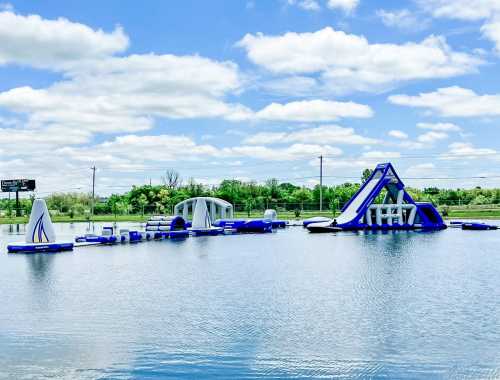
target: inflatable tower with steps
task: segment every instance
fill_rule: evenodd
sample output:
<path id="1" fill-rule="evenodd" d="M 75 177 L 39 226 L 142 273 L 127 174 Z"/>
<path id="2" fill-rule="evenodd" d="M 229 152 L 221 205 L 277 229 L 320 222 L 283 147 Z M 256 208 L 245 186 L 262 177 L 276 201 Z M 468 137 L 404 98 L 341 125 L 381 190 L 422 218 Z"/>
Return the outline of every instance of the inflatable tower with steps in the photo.
<path id="1" fill-rule="evenodd" d="M 329 229 L 342 230 L 381 229 L 414 229 L 437 230 L 447 228 L 440 214 L 431 203 L 416 203 L 406 190 L 404 185 L 390 162 L 378 165 L 367 180 L 343 208 L 341 213 L 333 222 L 317 223 L 310 224 L 306 227 L 312 232 L 325 232 Z M 385 190 L 385 195 L 382 203 L 378 204 L 376 200 Z"/>

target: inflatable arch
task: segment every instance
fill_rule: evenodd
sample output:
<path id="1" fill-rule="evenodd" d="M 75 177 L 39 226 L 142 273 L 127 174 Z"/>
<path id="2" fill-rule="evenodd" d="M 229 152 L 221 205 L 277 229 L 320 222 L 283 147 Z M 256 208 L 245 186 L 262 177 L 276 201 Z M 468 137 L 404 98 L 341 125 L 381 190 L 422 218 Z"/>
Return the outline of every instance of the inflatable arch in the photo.
<path id="1" fill-rule="evenodd" d="M 228 202 L 224 200 L 218 198 L 208 197 L 197 197 L 195 198 L 188 199 L 177 204 L 174 208 L 174 214 L 178 216 L 182 216 L 184 220 L 188 220 L 189 214 L 193 215 L 197 205 L 198 201 L 204 201 L 205 204 L 208 210 L 208 213 L 211 221 L 215 221 L 216 219 L 220 219 L 233 218 L 233 206 Z"/>

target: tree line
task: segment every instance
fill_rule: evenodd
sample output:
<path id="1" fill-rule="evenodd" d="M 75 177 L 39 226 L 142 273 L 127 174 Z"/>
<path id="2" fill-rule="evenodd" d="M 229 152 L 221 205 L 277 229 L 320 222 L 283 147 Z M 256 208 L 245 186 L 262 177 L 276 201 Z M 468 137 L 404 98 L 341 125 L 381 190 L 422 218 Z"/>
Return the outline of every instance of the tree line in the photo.
<path id="1" fill-rule="evenodd" d="M 164 213 L 172 213 L 174 205 L 186 199 L 201 196 L 217 197 L 232 203 L 237 211 L 265 210 L 267 208 L 274 208 L 285 211 L 318 210 L 320 201 L 320 186 L 316 185 L 312 188 L 300 186 L 287 182 L 280 182 L 276 179 L 270 179 L 262 184 L 255 182 L 245 182 L 237 180 L 225 180 L 216 186 L 208 186 L 198 183 L 191 179 L 183 183 L 178 174 L 172 171 L 166 174 L 161 185 L 151 185 L 133 186 L 130 191 L 123 194 L 114 194 L 105 198 L 96 197 L 94 205 L 94 214 L 109 215 Z M 406 188 L 415 201 L 427 201 L 439 206 L 455 206 L 500 204 L 500 189 L 483 189 L 478 187 L 473 189 L 442 189 L 435 187 L 423 189 Z M 92 199 L 89 194 L 79 193 L 55 193 L 45 198 L 50 212 L 72 216 L 90 214 Z M 348 182 L 333 186 L 323 186 L 323 210 L 338 211 L 353 196 L 363 182 L 370 174 L 370 170 L 365 170 L 359 182 Z M 15 208 L 15 200 L 1 199 L 0 210 L 7 216 L 13 215 Z M 21 209 L 24 214 L 30 214 L 32 199 L 21 199 Z"/>

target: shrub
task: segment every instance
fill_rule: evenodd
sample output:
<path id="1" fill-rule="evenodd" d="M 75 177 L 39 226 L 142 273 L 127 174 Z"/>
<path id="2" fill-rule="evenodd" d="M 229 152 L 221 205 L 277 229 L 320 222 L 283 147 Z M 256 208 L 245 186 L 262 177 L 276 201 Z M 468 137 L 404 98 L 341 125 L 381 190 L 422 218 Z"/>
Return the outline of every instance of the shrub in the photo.
<path id="1" fill-rule="evenodd" d="M 440 211 L 442 215 L 442 216 L 446 217 L 449 216 L 449 207 L 445 206 L 443 206 Z"/>

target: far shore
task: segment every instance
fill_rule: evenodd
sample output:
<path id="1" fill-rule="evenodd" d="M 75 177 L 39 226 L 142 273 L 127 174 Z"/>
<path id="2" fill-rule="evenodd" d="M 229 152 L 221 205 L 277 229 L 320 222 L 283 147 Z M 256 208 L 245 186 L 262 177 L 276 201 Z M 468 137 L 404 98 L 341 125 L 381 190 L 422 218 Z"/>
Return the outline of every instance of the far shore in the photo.
<path id="1" fill-rule="evenodd" d="M 91 221 L 96 222 L 146 222 L 151 215 L 133 214 L 125 215 L 96 215 L 91 219 L 87 216 L 76 216 L 72 217 L 64 215 L 57 215 L 51 217 L 54 223 L 66 223 L 87 222 Z M 500 209 L 470 209 L 450 210 L 444 219 L 490 219 L 488 220 L 500 219 Z M 279 212 L 278 217 L 285 220 L 301 220 L 316 216 L 335 217 L 331 211 L 302 211 L 298 217 L 294 212 Z M 0 217 L 0 224 L 24 224 L 28 223 L 29 218 L 27 217 Z M 249 214 L 245 212 L 235 212 L 235 218 L 262 218 L 263 212 L 256 211 Z M 334 215 L 337 216 L 339 212 Z"/>

